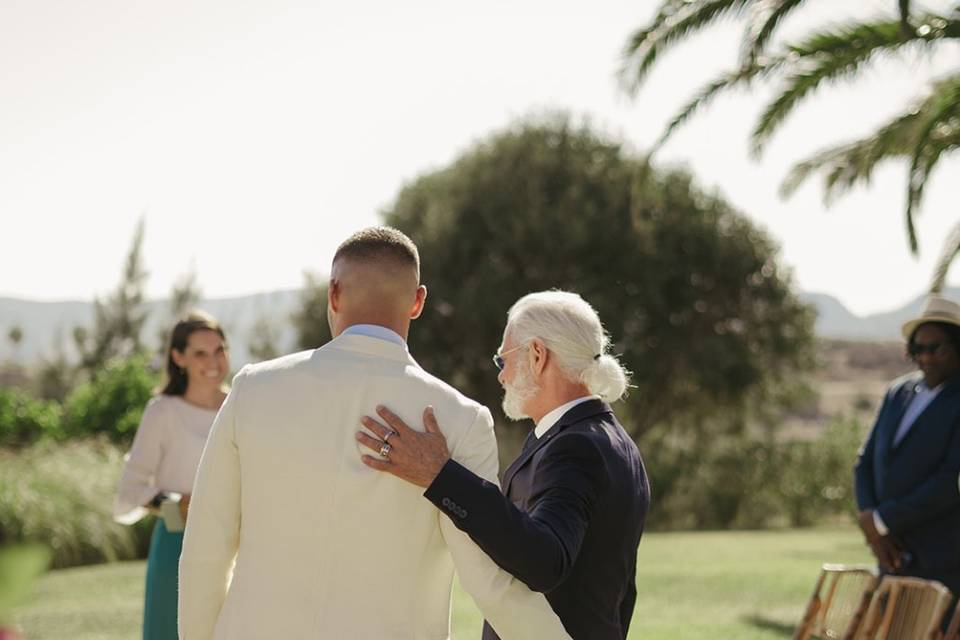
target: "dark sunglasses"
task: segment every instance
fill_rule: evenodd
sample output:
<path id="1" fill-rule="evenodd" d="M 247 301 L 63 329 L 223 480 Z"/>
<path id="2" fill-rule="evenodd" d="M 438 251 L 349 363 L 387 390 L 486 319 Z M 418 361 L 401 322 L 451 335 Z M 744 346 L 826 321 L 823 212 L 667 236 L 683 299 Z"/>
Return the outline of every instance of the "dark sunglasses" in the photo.
<path id="1" fill-rule="evenodd" d="M 947 344 L 944 342 L 932 342 L 934 343 L 924 344 L 912 343 L 908 345 L 907 352 L 910 357 L 915 358 L 927 353 L 931 355 L 936 355 L 939 350 Z"/>

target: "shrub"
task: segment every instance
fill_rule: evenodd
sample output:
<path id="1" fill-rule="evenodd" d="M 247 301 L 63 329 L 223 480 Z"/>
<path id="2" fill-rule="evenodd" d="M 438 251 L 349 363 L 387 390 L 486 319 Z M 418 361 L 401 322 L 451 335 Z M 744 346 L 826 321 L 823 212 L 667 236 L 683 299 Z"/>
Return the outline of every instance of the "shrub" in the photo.
<path id="1" fill-rule="evenodd" d="M 838 419 L 827 426 L 816 440 L 778 440 L 770 437 L 720 436 L 693 442 L 664 438 L 644 448 L 653 494 L 650 522 L 654 529 L 701 529 L 756 528 L 783 526 L 809 526 L 828 518 L 852 513 L 853 505 L 852 468 L 863 432 L 856 420 Z"/>
<path id="2" fill-rule="evenodd" d="M 0 447 L 15 447 L 27 445 L 43 437 L 57 437 L 62 435 L 62 410 L 58 403 L 33 398 L 21 389 L 0 387 Z"/>
<path id="3" fill-rule="evenodd" d="M 817 440 L 779 443 L 776 462 L 777 472 L 771 475 L 773 480 L 769 487 L 780 497 L 790 526 L 804 526 L 813 524 L 824 517 L 833 514 L 853 513 L 854 507 L 853 484 L 853 465 L 863 437 L 861 425 L 857 420 L 839 418 L 832 422 Z"/>
<path id="4" fill-rule="evenodd" d="M 151 522 L 146 522 L 134 527 L 127 527 L 113 522 L 111 515 L 117 483 L 123 462 L 123 449 L 102 439 L 57 443 L 47 440 L 16 451 L 0 449 L 0 544 L 39 543 L 50 549 L 53 555 L 52 566 L 60 567 L 138 557 L 142 555 Z"/>
<path id="5" fill-rule="evenodd" d="M 112 361 L 89 381 L 82 384 L 69 395 L 64 406 L 64 427 L 68 437 L 81 437 L 103 434 L 115 442 L 129 443 L 133 439 L 144 408 L 158 383 L 158 375 L 150 369 L 148 356 L 142 354 Z"/>

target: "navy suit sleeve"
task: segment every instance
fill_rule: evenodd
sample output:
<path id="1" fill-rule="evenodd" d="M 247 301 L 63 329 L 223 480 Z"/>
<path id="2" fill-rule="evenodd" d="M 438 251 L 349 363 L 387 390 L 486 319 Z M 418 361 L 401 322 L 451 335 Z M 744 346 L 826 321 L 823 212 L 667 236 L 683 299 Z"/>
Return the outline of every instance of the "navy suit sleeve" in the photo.
<path id="1" fill-rule="evenodd" d="M 627 634 L 632 618 L 632 614 L 634 610 L 637 595 L 635 571 L 632 578 L 627 585 L 628 590 L 623 599 L 620 608 L 621 626 L 625 636 Z"/>
<path id="2" fill-rule="evenodd" d="M 518 508 L 492 483 L 485 481 L 453 461 L 448 461 L 424 495 L 449 516 L 456 526 L 468 534 L 497 564 L 536 591 L 549 591 L 563 581 L 575 561 L 597 502 L 608 481 L 603 459 L 595 443 L 584 434 L 562 434 L 549 443 L 541 455 L 526 512 Z"/>
<path id="3" fill-rule="evenodd" d="M 877 502 L 874 487 L 874 457 L 878 427 L 890 406 L 890 401 L 894 392 L 891 388 L 885 396 L 873 426 L 863 446 L 859 452 L 854 467 L 854 480 L 857 503 L 860 511 L 876 508 Z"/>
<path id="4" fill-rule="evenodd" d="M 893 534 L 898 534 L 922 524 L 925 520 L 935 517 L 946 510 L 960 505 L 960 491 L 958 491 L 958 476 L 960 476 L 960 424 L 954 424 L 943 462 L 934 474 L 910 493 L 894 500 L 885 501 L 878 506 L 878 511 L 883 521 Z"/>

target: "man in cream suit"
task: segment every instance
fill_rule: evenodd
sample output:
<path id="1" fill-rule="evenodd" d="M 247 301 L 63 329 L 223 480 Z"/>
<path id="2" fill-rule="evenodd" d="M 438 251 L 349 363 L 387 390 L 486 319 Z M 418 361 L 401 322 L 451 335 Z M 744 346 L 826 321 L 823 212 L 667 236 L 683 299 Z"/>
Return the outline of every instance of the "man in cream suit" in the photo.
<path id="1" fill-rule="evenodd" d="M 375 227 L 354 234 L 341 245 L 333 259 L 327 311 L 334 339 L 322 348 L 247 367 L 240 372 L 210 434 L 197 475 L 180 564 L 179 619 L 181 640 L 346 639 L 441 639 L 449 637 L 450 596 L 453 571 L 502 639 L 569 638 L 545 599 L 503 571 L 412 485 L 362 464 L 354 433 L 363 415 L 373 413 L 379 403 L 387 404 L 409 424 L 419 425 L 424 405 L 432 406 L 444 430 L 453 459 L 489 481 L 497 482 L 497 453 L 490 412 L 421 369 L 407 351 L 405 341 L 411 320 L 420 316 L 427 290 L 419 283 L 419 260 L 415 245 L 398 230 Z M 389 458 L 389 440 L 379 453 Z"/>

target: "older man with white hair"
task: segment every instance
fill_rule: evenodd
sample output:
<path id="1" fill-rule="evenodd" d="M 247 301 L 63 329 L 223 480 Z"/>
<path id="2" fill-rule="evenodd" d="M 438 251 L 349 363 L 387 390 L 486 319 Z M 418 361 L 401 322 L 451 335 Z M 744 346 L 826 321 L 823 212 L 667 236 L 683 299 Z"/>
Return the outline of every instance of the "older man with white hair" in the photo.
<path id="1" fill-rule="evenodd" d="M 503 408 L 510 419 L 531 418 L 536 425 L 527 438 L 522 452 L 505 472 L 502 490 L 452 460 L 431 408 L 424 410 L 424 432 L 413 430 L 383 406 L 377 410 L 385 425 L 367 416 L 362 422 L 376 438 L 365 432 L 358 433 L 358 440 L 381 456 L 364 456 L 364 463 L 428 489 L 423 493 L 502 567 L 535 590 L 543 592 L 573 639 L 625 639 L 636 600 L 635 574 L 637 550 L 649 504 L 649 485 L 639 450 L 617 420 L 608 403 L 620 399 L 628 386 L 628 374 L 613 355 L 606 353 L 609 340 L 594 309 L 578 295 L 556 290 L 525 295 L 510 310 L 501 348 L 494 357 L 505 392 Z M 484 624 L 483 640 L 498 638 L 489 624 Z"/>

